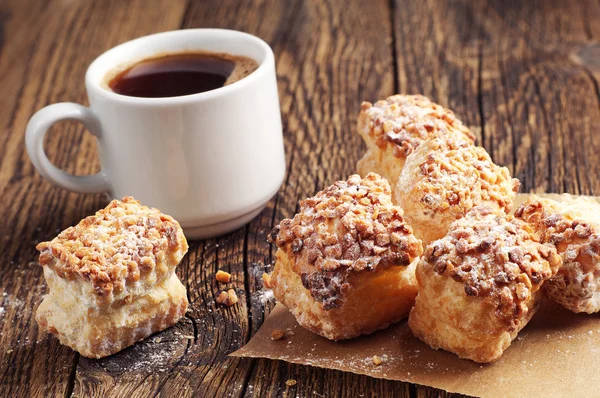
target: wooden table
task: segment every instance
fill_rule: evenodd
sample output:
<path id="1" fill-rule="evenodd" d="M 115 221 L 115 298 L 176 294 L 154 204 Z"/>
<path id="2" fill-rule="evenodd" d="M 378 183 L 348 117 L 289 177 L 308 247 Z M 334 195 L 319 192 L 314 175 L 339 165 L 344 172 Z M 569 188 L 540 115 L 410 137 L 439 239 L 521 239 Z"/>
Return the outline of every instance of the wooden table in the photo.
<path id="1" fill-rule="evenodd" d="M 0 4 L 0 220 L 0 396 L 176 396 L 444 396 L 443 392 L 418 386 L 273 361 L 230 358 L 226 355 L 243 345 L 257 330 L 274 304 L 260 300 L 261 275 L 273 262 L 273 251 L 265 237 L 276 222 L 295 213 L 297 201 L 352 173 L 365 147 L 355 130 L 355 118 L 362 100 L 375 100 L 396 93 L 421 93 L 450 108 L 471 128 L 496 162 L 507 166 L 522 183 L 522 190 L 600 194 L 600 87 L 600 3 L 596 1 L 542 1 L 538 2 L 428 1 L 221 1 L 161 0 L 149 1 L 3 0 Z M 54 187 L 37 174 L 24 151 L 24 130 L 29 117 L 40 107 L 59 101 L 87 102 L 83 82 L 86 66 L 99 54 L 119 43 L 154 32 L 197 27 L 220 27 L 247 31 L 268 41 L 276 53 L 288 172 L 284 185 L 262 214 L 244 228 L 220 238 L 191 243 L 189 254 L 176 271 L 188 288 L 192 311 L 176 326 L 110 358 L 96 360 L 84 359 L 38 328 L 33 314 L 46 289 L 34 246 L 107 204 L 104 195 L 77 195 Z M 86 174 L 99 170 L 94 139 L 75 123 L 66 122 L 54 127 L 46 145 L 54 163 L 71 173 Z M 218 268 L 231 272 L 241 302 L 229 309 L 217 306 L 214 300 L 220 290 L 213 277 Z M 285 385 L 288 379 L 298 380 L 294 386 Z"/>

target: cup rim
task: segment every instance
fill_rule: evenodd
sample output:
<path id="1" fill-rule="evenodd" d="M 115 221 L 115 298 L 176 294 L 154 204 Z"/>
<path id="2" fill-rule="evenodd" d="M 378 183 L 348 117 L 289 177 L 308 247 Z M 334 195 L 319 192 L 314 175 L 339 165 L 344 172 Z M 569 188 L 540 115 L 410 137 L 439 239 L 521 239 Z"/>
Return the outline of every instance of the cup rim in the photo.
<path id="1" fill-rule="evenodd" d="M 94 90 L 94 94 L 101 96 L 108 100 L 131 104 L 148 105 L 154 105 L 177 104 L 200 100 L 206 100 L 223 95 L 225 95 L 232 91 L 240 89 L 267 74 L 269 66 L 274 63 L 274 57 L 273 50 L 265 41 L 258 37 L 248 33 L 229 29 L 211 28 L 198 28 L 196 29 L 183 29 L 161 32 L 137 38 L 120 44 L 106 51 L 100 55 L 88 66 L 85 77 L 85 82 L 88 90 Z M 192 35 L 197 33 L 210 34 L 224 34 L 241 37 L 254 41 L 265 52 L 265 57 L 254 72 L 243 78 L 231 84 L 208 91 L 187 95 L 171 97 L 137 97 L 122 95 L 104 88 L 92 76 L 92 72 L 103 59 L 121 50 L 125 47 L 137 43 L 141 43 L 162 36 Z"/>

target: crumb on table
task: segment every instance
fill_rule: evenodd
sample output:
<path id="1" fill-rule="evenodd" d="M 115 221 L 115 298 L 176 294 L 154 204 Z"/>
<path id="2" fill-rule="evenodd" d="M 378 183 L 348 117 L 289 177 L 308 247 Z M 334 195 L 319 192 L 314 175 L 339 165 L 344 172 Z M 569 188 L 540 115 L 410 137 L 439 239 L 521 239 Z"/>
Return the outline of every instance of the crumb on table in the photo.
<path id="1" fill-rule="evenodd" d="M 289 387 L 293 386 L 297 384 L 297 381 L 294 379 L 288 379 L 285 384 Z"/>
<path id="2" fill-rule="evenodd" d="M 284 338 L 285 336 L 286 338 L 286 333 L 284 330 L 278 329 L 274 329 L 271 334 L 271 339 L 274 340 L 279 340 Z"/>
<path id="3" fill-rule="evenodd" d="M 271 280 L 271 276 L 267 273 L 263 273 L 262 278 L 264 287 L 270 289 L 272 288 L 272 285 L 270 284 Z"/>
<path id="4" fill-rule="evenodd" d="M 217 303 L 226 305 L 226 306 L 230 307 L 234 305 L 238 302 L 238 298 L 234 290 L 230 288 L 227 292 L 223 291 L 217 296 L 216 301 Z"/>
<path id="5" fill-rule="evenodd" d="M 380 365 L 384 362 L 382 358 L 377 355 L 375 355 L 372 357 L 372 361 L 375 366 L 379 366 Z"/>
<path id="6" fill-rule="evenodd" d="M 225 283 L 229 283 L 231 280 L 232 275 L 230 273 L 220 270 L 216 273 L 215 277 L 218 282 Z"/>

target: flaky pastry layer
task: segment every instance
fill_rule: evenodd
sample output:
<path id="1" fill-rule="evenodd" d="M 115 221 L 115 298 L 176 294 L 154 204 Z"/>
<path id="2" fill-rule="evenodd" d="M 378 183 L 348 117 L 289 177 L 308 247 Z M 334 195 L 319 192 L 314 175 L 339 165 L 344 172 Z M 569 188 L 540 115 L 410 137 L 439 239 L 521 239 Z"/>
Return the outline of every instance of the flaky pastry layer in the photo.
<path id="1" fill-rule="evenodd" d="M 386 147 L 385 151 L 371 148 L 367 150 L 361 159 L 357 163 L 357 173 L 362 176 L 365 176 L 371 172 L 377 173 L 387 180 L 392 188 L 395 186 L 405 163 L 405 158 L 399 158 L 393 155 L 393 151 L 392 147 Z"/>
<path id="2" fill-rule="evenodd" d="M 157 332 L 176 324 L 185 314 L 188 304 L 185 288 L 174 273 L 169 278 L 155 286 L 151 291 L 128 302 L 113 305 L 110 309 L 94 310 L 85 305 L 77 294 L 79 281 L 54 284 L 49 294 L 45 296 L 36 313 L 36 319 L 40 327 L 53 334 L 64 344 L 88 358 L 101 358 L 115 353 Z M 44 268 L 47 279 L 63 280 L 53 274 L 53 269 Z"/>
<path id="3" fill-rule="evenodd" d="M 345 296 L 342 304 L 326 310 L 321 302 L 317 301 L 305 286 L 300 275 L 295 270 L 293 262 L 283 250 L 278 249 L 276 265 L 270 279 L 274 297 L 290 309 L 301 326 L 331 340 L 350 339 L 382 329 L 407 317 L 417 294 L 417 287 L 414 272 L 417 259 L 410 265 L 381 268 L 373 272 L 349 275 L 345 280 Z"/>
<path id="4" fill-rule="evenodd" d="M 391 204 L 389 183 L 378 175 L 370 173 L 363 180 L 357 175 L 350 176 L 347 181 L 340 181 L 300 203 L 300 211 L 291 219 L 285 219 L 272 232 L 270 238 L 279 248 L 274 271 L 270 283 L 276 298 L 286 304 L 298 318 L 301 324 L 318 333 L 333 339 L 349 338 L 387 326 L 391 322 L 406 316 L 410 304 L 414 298 L 415 290 L 406 280 L 411 280 L 412 271 L 406 267 L 423 252 L 420 241 L 413 236 L 411 228 L 403 221 L 402 209 Z M 398 299 L 396 304 L 391 305 L 385 295 Z M 372 312 L 374 307 L 379 311 L 379 316 Z M 347 316 L 357 310 L 353 317 Z"/>
<path id="5" fill-rule="evenodd" d="M 556 274 L 561 263 L 560 257 L 552 246 L 539 243 L 538 238 L 529 225 L 492 207 L 481 206 L 475 208 L 453 224 L 445 237 L 429 245 L 417 267 L 416 275 L 419 287 L 419 293 L 409 319 L 409 325 L 415 334 L 434 348 L 442 348 L 478 362 L 489 362 L 498 358 L 529 320 L 535 311 L 540 297 L 542 284 Z"/>
<path id="6" fill-rule="evenodd" d="M 538 232 L 542 241 L 547 242 L 555 246 L 561 256 L 563 263 L 557 274 L 548 281 L 545 285 L 548 296 L 566 308 L 574 312 L 594 313 L 600 311 L 600 203 L 591 198 L 581 197 L 575 198 L 565 193 L 558 201 L 550 199 L 543 199 L 533 195 L 514 212 L 516 216 L 533 225 L 534 229 Z"/>

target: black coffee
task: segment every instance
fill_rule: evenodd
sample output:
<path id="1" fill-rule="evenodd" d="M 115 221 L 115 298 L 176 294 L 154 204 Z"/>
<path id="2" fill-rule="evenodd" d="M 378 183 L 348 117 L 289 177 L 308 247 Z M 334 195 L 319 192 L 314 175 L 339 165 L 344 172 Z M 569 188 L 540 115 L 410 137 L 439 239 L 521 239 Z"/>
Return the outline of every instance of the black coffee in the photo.
<path id="1" fill-rule="evenodd" d="M 108 85 L 113 91 L 119 94 L 136 97 L 158 98 L 163 97 L 173 97 L 194 94 L 213 90 L 242 79 L 254 71 L 258 66 L 255 60 L 243 56 L 206 52 L 187 52 L 183 53 L 167 54 L 144 59 L 116 75 L 109 80 Z"/>

